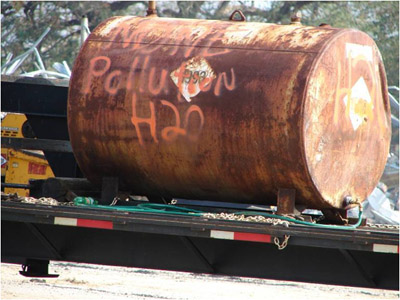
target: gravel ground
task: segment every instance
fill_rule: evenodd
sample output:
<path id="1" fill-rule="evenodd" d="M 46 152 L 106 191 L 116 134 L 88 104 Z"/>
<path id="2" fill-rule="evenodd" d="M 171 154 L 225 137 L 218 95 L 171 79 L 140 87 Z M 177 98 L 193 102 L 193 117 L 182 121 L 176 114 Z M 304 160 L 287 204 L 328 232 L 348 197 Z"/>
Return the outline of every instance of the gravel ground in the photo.
<path id="1" fill-rule="evenodd" d="M 315 284 L 225 276 L 209 275 L 131 268 L 84 264 L 52 262 L 50 266 L 50 273 L 61 274 L 57 279 L 25 278 L 17 273 L 22 268 L 18 265 L 1 264 L 1 299 L 154 299 L 205 299 L 209 300 L 216 299 L 266 299 L 270 300 L 295 299 L 341 299 L 363 299 L 399 299 L 399 292 L 393 291 Z"/>

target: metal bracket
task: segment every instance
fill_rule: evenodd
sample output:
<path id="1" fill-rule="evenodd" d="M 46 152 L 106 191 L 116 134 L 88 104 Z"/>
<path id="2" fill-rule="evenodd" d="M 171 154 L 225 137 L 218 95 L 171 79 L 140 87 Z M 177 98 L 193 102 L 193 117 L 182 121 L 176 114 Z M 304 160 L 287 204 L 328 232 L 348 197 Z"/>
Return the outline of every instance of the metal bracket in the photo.
<path id="1" fill-rule="evenodd" d="M 330 221 L 331 223 L 341 225 L 356 224 L 358 220 L 358 218 L 348 217 L 347 214 L 347 210 L 343 209 L 338 209 L 334 208 L 336 209 L 323 209 L 321 210 L 326 219 Z M 361 226 L 365 226 L 366 224 L 366 219 L 362 219 Z"/>
<path id="2" fill-rule="evenodd" d="M 103 177 L 102 184 L 101 198 L 99 202 L 103 205 L 110 205 L 116 196 L 117 198 L 119 186 L 119 178 L 117 177 Z"/>
<path id="3" fill-rule="evenodd" d="M 56 278 L 60 276 L 57 274 L 49 274 L 48 272 L 48 268 L 49 262 L 50 261 L 46 260 L 27 259 L 27 262 L 23 265 L 22 266 L 22 271 L 18 272 L 23 276 L 28 277 L 33 277 L 52 278 Z"/>
<path id="4" fill-rule="evenodd" d="M 277 209 L 277 214 L 282 215 L 291 214 L 295 214 L 295 189 L 289 189 L 283 188 L 278 190 Z"/>
<path id="5" fill-rule="evenodd" d="M 331 223 L 341 225 L 348 225 L 348 221 L 346 217 L 344 217 L 345 212 L 344 210 L 334 209 L 323 209 L 321 210 L 326 219 L 330 221 Z"/>

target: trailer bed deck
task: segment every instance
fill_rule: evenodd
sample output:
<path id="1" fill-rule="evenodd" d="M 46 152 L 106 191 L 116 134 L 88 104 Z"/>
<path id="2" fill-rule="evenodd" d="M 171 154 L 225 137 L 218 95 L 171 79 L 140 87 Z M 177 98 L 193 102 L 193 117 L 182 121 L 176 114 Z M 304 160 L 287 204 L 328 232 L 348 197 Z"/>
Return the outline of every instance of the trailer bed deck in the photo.
<path id="1" fill-rule="evenodd" d="M 141 212 L 137 213 L 81 207 L 28 204 L 2 200 L 2 261 L 25 264 L 26 259 L 68 261 L 206 273 L 334 284 L 376 288 L 399 289 L 399 234 L 398 229 L 367 227 L 363 226 L 353 230 L 338 230 L 295 225 L 286 226 L 263 223 L 212 219 L 195 216 L 169 215 Z M 287 246 L 280 251 L 274 241 L 277 237 L 280 244 L 288 237 Z"/>

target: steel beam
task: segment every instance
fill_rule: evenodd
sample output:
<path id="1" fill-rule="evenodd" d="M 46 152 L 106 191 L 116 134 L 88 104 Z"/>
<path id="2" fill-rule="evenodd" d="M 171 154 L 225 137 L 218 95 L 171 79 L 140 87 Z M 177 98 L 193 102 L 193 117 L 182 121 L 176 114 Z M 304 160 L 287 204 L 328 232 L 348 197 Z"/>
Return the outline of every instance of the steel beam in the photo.
<path id="1" fill-rule="evenodd" d="M 61 152 L 72 153 L 71 145 L 69 141 L 59 140 L 38 139 L 26 138 L 12 138 L 6 137 L 1 139 L 1 146 L 5 148 L 21 149 L 32 150 L 37 150 L 48 151 Z"/>

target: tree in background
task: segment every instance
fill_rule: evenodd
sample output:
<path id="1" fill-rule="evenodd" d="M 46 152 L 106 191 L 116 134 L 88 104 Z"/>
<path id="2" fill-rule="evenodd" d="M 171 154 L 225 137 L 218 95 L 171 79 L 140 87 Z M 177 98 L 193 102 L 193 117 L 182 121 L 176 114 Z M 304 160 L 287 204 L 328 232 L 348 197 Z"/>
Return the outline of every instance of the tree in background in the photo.
<path id="1" fill-rule="evenodd" d="M 328 23 L 334 27 L 355 28 L 367 33 L 375 40 L 382 54 L 386 68 L 389 85 L 399 85 L 399 1 L 377 2 L 324 2 L 302 1 L 298 2 L 286 1 L 157 1 L 158 15 L 166 17 L 213 19 L 227 20 L 233 9 L 241 9 L 249 21 L 264 22 L 283 24 L 289 23 L 290 15 L 299 10 L 303 16 L 302 21 L 303 25 L 317 26 L 322 23 Z M 116 1 L 97 2 L 93 1 L 82 2 L 68 1 L 63 2 L 9 1 L 1 1 L 1 22 L 2 26 L 1 37 L 1 59 L 3 65 L 8 54 L 12 53 L 14 57 L 29 49 L 29 44 L 33 42 L 50 26 L 51 31 L 39 45 L 38 48 L 47 69 L 55 62 L 60 62 L 65 60 L 71 67 L 79 50 L 80 24 L 82 15 L 87 15 L 89 19 L 89 26 L 92 31 L 102 21 L 112 16 L 121 15 L 129 15 L 144 16 L 147 8 L 147 1 L 132 2 Z M 20 70 L 21 72 L 32 71 L 35 67 L 32 59 L 25 62 Z"/>

